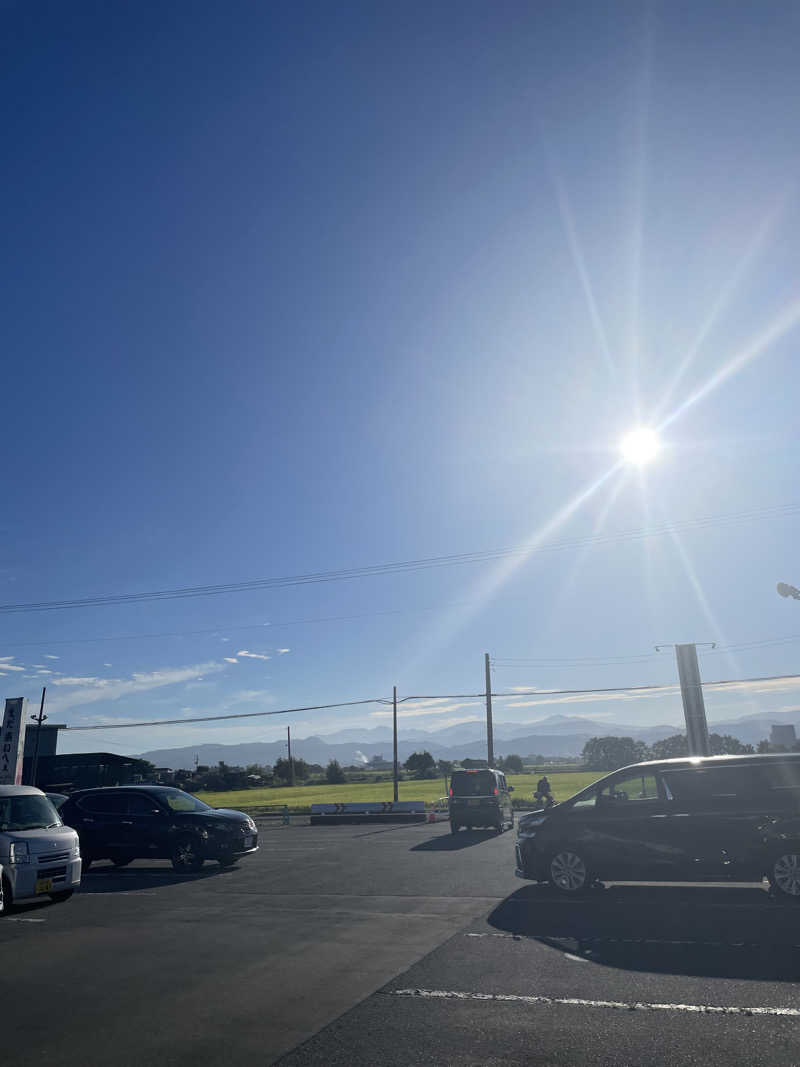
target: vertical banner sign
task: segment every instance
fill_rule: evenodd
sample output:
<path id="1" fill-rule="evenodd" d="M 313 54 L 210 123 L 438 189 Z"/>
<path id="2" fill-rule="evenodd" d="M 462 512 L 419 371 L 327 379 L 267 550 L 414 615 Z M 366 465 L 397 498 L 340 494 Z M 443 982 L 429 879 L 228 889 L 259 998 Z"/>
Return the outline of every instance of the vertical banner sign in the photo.
<path id="1" fill-rule="evenodd" d="M 5 702 L 5 710 L 0 731 L 0 784 L 5 785 L 21 784 L 22 780 L 25 722 L 25 698 L 7 698 Z"/>

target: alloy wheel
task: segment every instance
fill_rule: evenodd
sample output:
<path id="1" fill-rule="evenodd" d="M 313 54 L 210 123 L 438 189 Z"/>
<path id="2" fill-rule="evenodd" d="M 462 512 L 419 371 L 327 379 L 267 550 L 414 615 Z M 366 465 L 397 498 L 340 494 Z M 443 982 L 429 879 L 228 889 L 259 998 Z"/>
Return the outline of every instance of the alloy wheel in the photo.
<path id="1" fill-rule="evenodd" d="M 563 851 L 556 854 L 550 862 L 550 874 L 553 884 L 562 891 L 572 893 L 577 892 L 584 888 L 587 883 L 587 870 L 585 864 L 579 855 L 569 851 Z"/>
<path id="2" fill-rule="evenodd" d="M 789 853 L 781 856 L 776 860 L 773 866 L 773 877 L 775 885 L 782 893 L 792 897 L 800 897 L 800 854 Z"/>

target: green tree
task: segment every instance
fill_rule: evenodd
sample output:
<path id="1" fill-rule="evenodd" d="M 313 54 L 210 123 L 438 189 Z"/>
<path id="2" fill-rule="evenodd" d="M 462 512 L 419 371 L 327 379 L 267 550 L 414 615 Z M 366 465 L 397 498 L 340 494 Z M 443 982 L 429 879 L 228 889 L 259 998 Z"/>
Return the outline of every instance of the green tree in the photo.
<path id="1" fill-rule="evenodd" d="M 751 754 L 755 751 L 752 745 L 743 743 L 737 738 L 731 735 L 720 735 L 716 733 L 712 733 L 709 737 L 711 755 L 737 754 Z"/>
<path id="2" fill-rule="evenodd" d="M 518 754 L 511 754 L 502 761 L 502 765 L 498 768 L 509 774 L 524 774 L 524 767 L 522 759 Z"/>
<path id="3" fill-rule="evenodd" d="M 291 767 L 289 759 L 281 757 L 276 761 L 273 772 L 275 777 L 285 783 L 291 781 Z M 307 779 L 309 774 L 309 768 L 307 763 L 303 759 L 293 758 L 295 774 L 295 780 L 300 781 Z"/>
<path id="4" fill-rule="evenodd" d="M 426 751 L 412 753 L 408 758 L 403 765 L 406 770 L 410 772 L 415 773 L 418 778 L 430 777 L 435 771 L 436 764 L 431 754 Z"/>
<path id="5" fill-rule="evenodd" d="M 653 759 L 665 759 L 681 757 L 688 755 L 688 742 L 685 734 L 677 734 L 654 742 L 651 748 L 651 755 Z"/>
<path id="6" fill-rule="evenodd" d="M 454 761 L 444 759 L 440 759 L 437 764 L 440 775 L 448 775 L 452 773 Z"/>
<path id="7" fill-rule="evenodd" d="M 646 745 L 642 742 L 629 737 L 608 736 L 591 738 L 584 746 L 582 754 L 584 763 L 587 769 L 592 770 L 610 771 L 631 764 L 639 762 L 647 758 L 649 753 Z"/>
<path id="8" fill-rule="evenodd" d="M 346 776 L 339 762 L 335 758 L 330 760 L 325 771 L 327 782 L 330 784 L 342 784 L 346 782 Z"/>

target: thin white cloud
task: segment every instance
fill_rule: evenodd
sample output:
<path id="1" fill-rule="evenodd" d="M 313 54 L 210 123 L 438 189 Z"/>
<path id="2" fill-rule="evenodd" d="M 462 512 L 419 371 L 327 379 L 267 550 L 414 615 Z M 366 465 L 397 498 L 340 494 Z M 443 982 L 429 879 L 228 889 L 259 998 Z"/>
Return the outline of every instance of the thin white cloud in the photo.
<path id="1" fill-rule="evenodd" d="M 236 653 L 237 657 L 247 658 L 259 660 L 270 660 L 271 656 L 268 654 L 263 654 L 251 652 L 247 650 L 241 650 Z"/>
<path id="2" fill-rule="evenodd" d="M 40 675 L 52 675 L 54 671 L 44 668 L 40 669 L 36 672 Z"/>
<path id="3" fill-rule="evenodd" d="M 31 666 L 34 668 L 40 669 L 44 669 L 46 668 L 46 664 L 32 664 Z"/>
<path id="4" fill-rule="evenodd" d="M 238 663 L 238 659 L 234 657 L 224 657 L 225 662 L 234 664 Z"/>
<path id="5" fill-rule="evenodd" d="M 68 709 L 103 700 L 116 700 L 123 697 L 181 683 L 190 683 L 194 680 L 198 680 L 208 673 L 214 673 L 223 670 L 223 664 L 216 662 L 209 662 L 201 664 L 184 667 L 159 670 L 147 673 L 138 672 L 126 679 L 103 679 L 94 677 L 53 679 L 53 685 L 75 687 L 74 691 L 56 698 L 53 702 L 54 710 L 63 711 Z"/>
<path id="6" fill-rule="evenodd" d="M 110 668 L 114 665 L 111 663 L 105 662 L 107 663 L 103 663 L 103 666 L 107 668 Z"/>
<path id="7" fill-rule="evenodd" d="M 3 657 L 0 657 L 0 663 L 7 663 L 16 658 L 15 656 L 7 656 Z"/>
<path id="8" fill-rule="evenodd" d="M 280 648 L 275 650 L 276 651 L 278 655 L 283 655 L 287 654 L 291 652 L 291 648 Z"/>
<path id="9" fill-rule="evenodd" d="M 14 671 L 21 672 L 26 670 L 27 668 L 23 666 L 14 665 L 9 662 L 3 662 L 2 666 L 4 671 Z"/>
<path id="10" fill-rule="evenodd" d="M 50 654 L 44 654 L 44 658 L 46 658 L 50 660 L 58 660 L 60 657 L 56 655 Z"/>
<path id="11" fill-rule="evenodd" d="M 228 637 L 222 637 L 219 639 L 223 642 L 230 642 L 231 639 Z"/>
<path id="12" fill-rule="evenodd" d="M 400 705 L 397 712 L 398 718 L 425 718 L 431 715 L 440 715 L 447 714 L 464 709 L 471 708 L 476 706 L 475 702 L 465 703 L 454 703 L 448 704 L 440 702 L 434 705 L 432 701 L 430 704 L 418 704 Z M 393 709 L 374 711 L 369 713 L 370 718 L 379 719 L 393 718 Z"/>

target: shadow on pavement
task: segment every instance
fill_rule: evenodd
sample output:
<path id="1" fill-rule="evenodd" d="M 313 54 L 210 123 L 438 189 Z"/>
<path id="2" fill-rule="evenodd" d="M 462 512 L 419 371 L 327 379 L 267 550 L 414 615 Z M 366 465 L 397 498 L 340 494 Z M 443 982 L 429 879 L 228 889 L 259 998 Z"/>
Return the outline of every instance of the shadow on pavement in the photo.
<path id="1" fill-rule="evenodd" d="M 772 981 L 797 981 L 800 977 L 800 907 L 776 902 L 761 888 L 718 887 L 620 886 L 594 890 L 579 900 L 563 899 L 550 887 L 532 885 L 518 890 L 496 907 L 487 920 L 491 926 L 500 931 L 531 938 L 605 966 L 645 972 Z"/>
<path id="2" fill-rule="evenodd" d="M 91 870 L 83 876 L 78 891 L 82 894 L 106 894 L 116 892 L 133 892 L 140 890 L 152 889 L 159 886 L 198 881 L 222 876 L 236 870 L 236 865 L 224 869 L 215 863 L 207 862 L 200 871 L 191 873 L 178 873 L 169 866 L 146 866 L 118 868 L 110 864 L 93 864 Z"/>
<path id="3" fill-rule="evenodd" d="M 438 835 L 411 847 L 410 851 L 455 851 L 474 846 L 498 836 L 496 829 L 487 829 L 485 830 L 462 830 L 455 834 L 450 833 Z"/>

